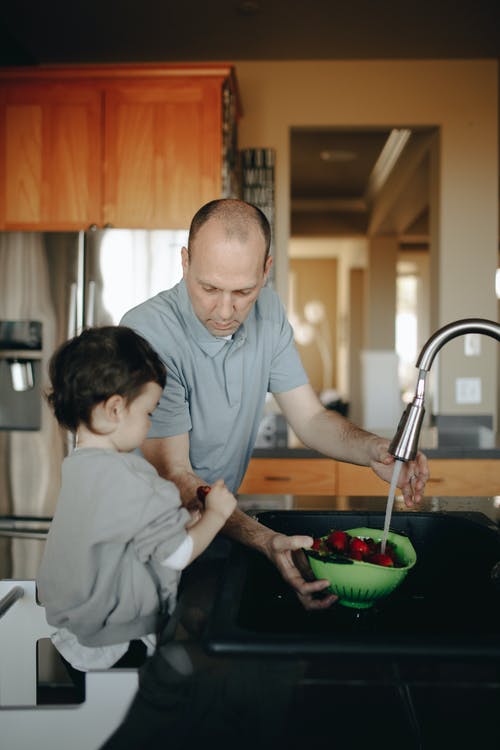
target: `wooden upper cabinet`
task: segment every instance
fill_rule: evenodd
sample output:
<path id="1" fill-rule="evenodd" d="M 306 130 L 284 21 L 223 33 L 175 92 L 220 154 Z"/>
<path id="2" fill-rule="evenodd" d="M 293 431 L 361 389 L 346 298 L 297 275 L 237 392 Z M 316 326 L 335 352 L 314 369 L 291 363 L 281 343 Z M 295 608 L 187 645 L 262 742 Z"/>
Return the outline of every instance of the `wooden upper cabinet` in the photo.
<path id="1" fill-rule="evenodd" d="M 222 114 L 222 80 L 188 77 L 154 81 L 140 80 L 117 84 L 105 91 L 105 143 L 104 222 L 117 227 L 188 228 L 193 215 L 200 206 L 210 200 L 221 196 Z"/>
<path id="2" fill-rule="evenodd" d="M 101 93 L 90 86 L 55 81 L 29 83 L 0 81 L 0 224 L 2 229 L 74 229 L 101 222 L 101 183 L 100 179 L 101 145 Z"/>
<path id="3" fill-rule="evenodd" d="M 233 71 L 229 65 L 87 66 L 0 70 L 0 229 L 86 229 L 91 225 L 131 228 L 188 228 L 193 215 L 203 203 L 225 195 L 222 181 L 227 149 L 227 92 L 237 101 Z M 236 122 L 238 111 L 237 103 L 232 110 Z"/>

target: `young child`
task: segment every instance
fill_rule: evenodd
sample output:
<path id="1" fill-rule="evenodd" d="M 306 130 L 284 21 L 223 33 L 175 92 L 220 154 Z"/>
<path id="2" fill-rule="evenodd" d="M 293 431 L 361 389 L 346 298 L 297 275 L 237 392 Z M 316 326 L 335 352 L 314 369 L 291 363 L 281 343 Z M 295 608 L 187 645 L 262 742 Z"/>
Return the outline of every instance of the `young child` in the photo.
<path id="1" fill-rule="evenodd" d="M 191 514 L 182 505 L 176 485 L 160 477 L 154 467 L 133 451 L 143 443 L 150 426 L 150 415 L 156 407 L 166 381 L 165 366 L 147 342 L 132 330 L 123 326 L 91 328 L 63 344 L 52 357 L 49 367 L 51 389 L 47 398 L 60 425 L 75 434 L 75 449 L 63 462 L 60 495 L 48 535 L 37 581 L 39 597 L 45 608 L 48 622 L 56 628 L 51 640 L 65 660 L 79 671 L 114 666 L 127 652 L 132 641 L 144 640 L 151 654 L 160 620 L 173 612 L 181 570 L 204 551 L 234 511 L 236 501 L 221 479 L 214 483 L 206 498 L 204 511 Z"/>

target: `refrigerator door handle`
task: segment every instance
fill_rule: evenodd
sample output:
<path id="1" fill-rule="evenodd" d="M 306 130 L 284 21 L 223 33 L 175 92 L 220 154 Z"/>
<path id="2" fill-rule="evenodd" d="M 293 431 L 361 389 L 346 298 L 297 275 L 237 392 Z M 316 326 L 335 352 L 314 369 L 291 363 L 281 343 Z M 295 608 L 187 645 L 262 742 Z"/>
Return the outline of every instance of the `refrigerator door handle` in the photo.
<path id="1" fill-rule="evenodd" d="M 70 284 L 69 297 L 68 324 L 67 333 L 69 338 L 73 338 L 77 333 L 77 284 L 78 283 L 74 282 Z"/>
<path id="2" fill-rule="evenodd" d="M 85 323 L 86 327 L 93 327 L 95 319 L 95 305 L 96 283 L 95 281 L 88 281 L 87 291 L 86 308 Z"/>

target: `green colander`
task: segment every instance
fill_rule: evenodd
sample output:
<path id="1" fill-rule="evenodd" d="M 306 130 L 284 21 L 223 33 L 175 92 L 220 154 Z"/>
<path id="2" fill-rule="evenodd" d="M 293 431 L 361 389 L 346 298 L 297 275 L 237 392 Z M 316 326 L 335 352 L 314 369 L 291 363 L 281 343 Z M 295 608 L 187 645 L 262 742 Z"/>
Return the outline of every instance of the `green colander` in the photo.
<path id="1" fill-rule="evenodd" d="M 405 564 L 401 567 L 386 567 L 366 562 L 347 559 L 340 557 L 322 560 L 309 550 L 304 550 L 308 557 L 310 566 L 317 579 L 327 579 L 330 583 L 330 590 L 339 597 L 339 603 L 343 606 L 362 609 L 372 607 L 376 600 L 388 596 L 400 585 L 416 562 L 416 552 L 408 537 L 389 531 L 387 539 L 394 546 L 395 552 L 400 562 Z M 369 528 L 354 528 L 347 531 L 352 537 L 371 538 L 377 541 L 381 541 L 383 534 L 382 530 Z"/>

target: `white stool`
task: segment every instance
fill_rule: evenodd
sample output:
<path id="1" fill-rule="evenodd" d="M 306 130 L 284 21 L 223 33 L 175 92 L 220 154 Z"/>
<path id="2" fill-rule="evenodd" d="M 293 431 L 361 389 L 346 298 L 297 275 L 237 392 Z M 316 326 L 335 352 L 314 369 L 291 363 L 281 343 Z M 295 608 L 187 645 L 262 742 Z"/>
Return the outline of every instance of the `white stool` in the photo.
<path id="1" fill-rule="evenodd" d="M 118 726 L 124 717 L 138 686 L 138 670 L 129 669 L 91 672 L 86 674 L 86 697 L 83 703 L 62 706 L 36 705 L 37 683 L 36 643 L 39 639 L 48 637 L 53 629 L 46 621 L 45 610 L 36 600 L 36 582 L 32 580 L 5 580 L 0 580 L 0 721 L 2 746 L 9 750 L 29 750 L 42 744 L 54 750 L 97 750 Z"/>

